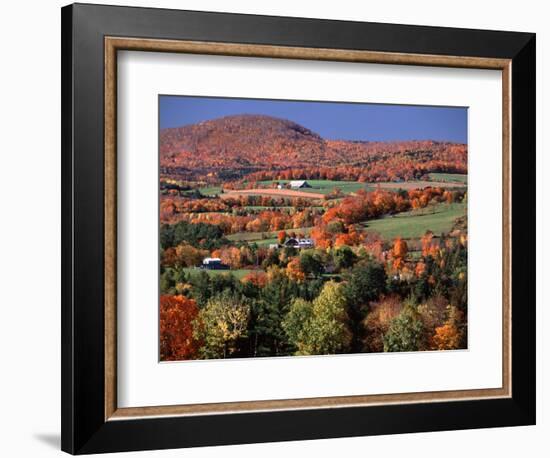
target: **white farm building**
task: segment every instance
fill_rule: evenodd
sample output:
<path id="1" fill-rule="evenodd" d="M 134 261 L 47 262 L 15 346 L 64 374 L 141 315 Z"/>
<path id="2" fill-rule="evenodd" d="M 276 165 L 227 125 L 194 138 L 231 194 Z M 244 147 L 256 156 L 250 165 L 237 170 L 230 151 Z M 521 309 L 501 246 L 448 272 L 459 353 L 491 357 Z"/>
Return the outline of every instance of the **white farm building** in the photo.
<path id="1" fill-rule="evenodd" d="M 307 181 L 303 180 L 292 180 L 294 181 L 290 181 L 289 185 L 291 189 L 296 189 L 311 188 L 311 187 Z"/>
<path id="2" fill-rule="evenodd" d="M 284 246 L 299 249 L 307 249 L 314 248 L 314 243 L 312 239 L 308 238 L 290 238 L 285 241 Z"/>

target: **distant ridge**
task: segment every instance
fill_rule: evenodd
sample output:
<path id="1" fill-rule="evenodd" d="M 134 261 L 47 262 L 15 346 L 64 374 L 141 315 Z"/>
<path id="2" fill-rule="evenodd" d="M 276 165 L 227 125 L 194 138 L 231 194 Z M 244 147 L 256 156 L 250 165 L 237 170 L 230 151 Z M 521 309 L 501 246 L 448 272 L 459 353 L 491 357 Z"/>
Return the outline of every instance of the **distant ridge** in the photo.
<path id="1" fill-rule="evenodd" d="M 307 168 L 338 167 L 368 168 L 385 163 L 396 168 L 400 160 L 414 159 L 416 164 L 433 163 L 433 168 L 442 171 L 457 171 L 465 174 L 467 167 L 467 147 L 463 144 L 428 140 L 393 142 L 376 142 L 333 140 L 325 140 L 318 134 L 292 121 L 264 115 L 244 114 L 224 117 L 175 128 L 168 128 L 160 130 L 160 165 L 166 175 L 191 173 L 195 170 L 216 175 L 228 173 L 227 178 L 236 178 L 263 171 Z"/>

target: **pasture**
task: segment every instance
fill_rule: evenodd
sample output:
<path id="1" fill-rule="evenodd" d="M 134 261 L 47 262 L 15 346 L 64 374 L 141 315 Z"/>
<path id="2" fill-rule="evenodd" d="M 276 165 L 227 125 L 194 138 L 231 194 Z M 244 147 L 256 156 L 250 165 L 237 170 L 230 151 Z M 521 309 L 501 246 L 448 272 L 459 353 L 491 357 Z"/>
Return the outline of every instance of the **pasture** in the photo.
<path id="1" fill-rule="evenodd" d="M 278 231 L 272 232 L 240 232 L 233 234 L 228 235 L 226 239 L 233 241 L 243 241 L 251 243 L 256 243 L 260 245 L 267 245 L 271 243 L 277 243 L 277 239 Z M 283 230 L 288 234 L 294 232 L 298 234 L 308 235 L 312 229 L 311 227 L 304 227 L 306 228 L 290 229 Z"/>
<path id="2" fill-rule="evenodd" d="M 198 189 L 201 194 L 205 196 L 214 196 L 220 194 L 221 190 L 221 186 L 211 186 L 209 187 L 203 187 Z"/>
<path id="3" fill-rule="evenodd" d="M 195 268 L 191 267 L 192 268 L 187 268 L 181 269 L 188 274 L 193 275 L 197 275 L 201 272 L 205 272 L 209 275 L 215 276 L 224 275 L 232 275 L 236 278 L 240 280 L 249 273 L 252 272 L 252 269 L 246 269 L 224 270 L 212 270 Z"/>
<path id="4" fill-rule="evenodd" d="M 377 232 L 386 240 L 390 241 L 398 237 L 406 239 L 417 238 L 422 236 L 429 230 L 438 236 L 442 233 L 449 232 L 452 228 L 456 219 L 466 214 L 466 203 L 456 203 L 450 204 L 442 203 L 430 208 L 430 207 L 418 210 L 414 210 L 366 222 L 361 224 L 364 231 L 371 232 Z"/>
<path id="5" fill-rule="evenodd" d="M 335 188 L 340 190 L 344 194 L 348 194 L 356 192 L 361 189 L 367 190 L 367 187 L 365 183 L 350 181 L 326 180 L 312 180 L 305 180 L 312 188 L 302 188 L 300 191 L 311 193 L 316 193 L 325 195 L 331 193 Z M 258 182 L 260 186 L 268 186 L 274 183 L 287 184 L 291 180 L 271 180 L 265 181 Z"/>
<path id="6" fill-rule="evenodd" d="M 431 180 L 441 182 L 458 183 L 463 184 L 467 184 L 467 175 L 465 174 L 438 173 L 430 173 L 429 175 Z"/>

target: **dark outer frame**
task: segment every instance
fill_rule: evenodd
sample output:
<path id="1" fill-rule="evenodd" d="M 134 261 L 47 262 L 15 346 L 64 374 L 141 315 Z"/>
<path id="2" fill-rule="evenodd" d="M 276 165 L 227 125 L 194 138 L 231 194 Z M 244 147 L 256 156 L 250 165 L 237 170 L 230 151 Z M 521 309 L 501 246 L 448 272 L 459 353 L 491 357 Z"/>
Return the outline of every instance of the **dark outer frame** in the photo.
<path id="1" fill-rule="evenodd" d="M 535 258 L 524 253 L 535 253 L 535 34 L 307 19 L 76 4 L 62 8 L 62 450 L 75 454 L 309 439 L 535 424 Z M 104 40 L 106 36 L 336 49 L 431 55 L 511 59 L 512 153 L 512 254 L 512 394 L 511 398 L 384 405 L 211 415 L 161 417 L 111 421 L 105 421 L 105 382 L 104 161 Z"/>

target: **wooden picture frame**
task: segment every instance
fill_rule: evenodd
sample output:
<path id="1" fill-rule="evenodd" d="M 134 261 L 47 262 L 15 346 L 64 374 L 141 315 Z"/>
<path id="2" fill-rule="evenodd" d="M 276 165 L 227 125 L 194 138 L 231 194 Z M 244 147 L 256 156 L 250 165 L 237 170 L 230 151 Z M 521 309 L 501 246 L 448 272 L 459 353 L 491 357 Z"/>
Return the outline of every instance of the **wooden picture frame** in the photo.
<path id="1" fill-rule="evenodd" d="M 62 449 L 73 454 L 228 444 L 534 424 L 535 420 L 535 259 L 524 255 L 535 251 L 535 34 L 210 13 L 75 4 L 62 8 L 62 216 Z M 116 291 L 116 197 L 116 120 L 117 54 L 120 50 L 353 62 L 491 69 L 502 70 L 503 230 L 503 321 L 502 348 L 503 386 L 491 389 L 206 404 L 117 408 Z"/>

